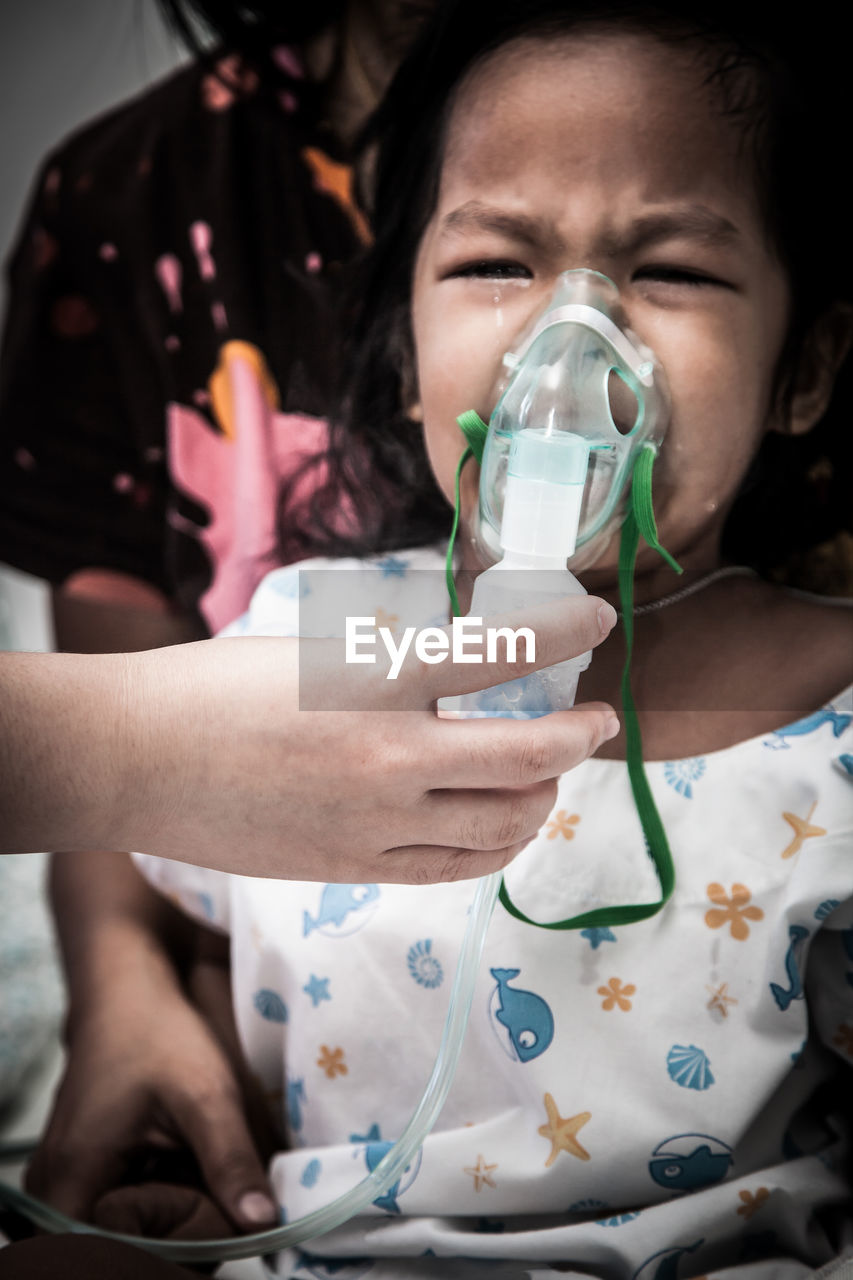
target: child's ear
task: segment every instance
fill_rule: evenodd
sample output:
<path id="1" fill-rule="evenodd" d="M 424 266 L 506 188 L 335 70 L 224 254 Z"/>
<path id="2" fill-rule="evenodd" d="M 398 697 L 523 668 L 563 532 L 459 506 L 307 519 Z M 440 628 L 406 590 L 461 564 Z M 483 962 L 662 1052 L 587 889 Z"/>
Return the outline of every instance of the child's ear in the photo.
<path id="1" fill-rule="evenodd" d="M 817 321 L 804 343 L 789 403 L 777 412 L 773 429 L 789 435 L 805 434 L 820 420 L 829 405 L 837 375 L 853 343 L 853 307 L 846 304 L 836 304 Z"/>

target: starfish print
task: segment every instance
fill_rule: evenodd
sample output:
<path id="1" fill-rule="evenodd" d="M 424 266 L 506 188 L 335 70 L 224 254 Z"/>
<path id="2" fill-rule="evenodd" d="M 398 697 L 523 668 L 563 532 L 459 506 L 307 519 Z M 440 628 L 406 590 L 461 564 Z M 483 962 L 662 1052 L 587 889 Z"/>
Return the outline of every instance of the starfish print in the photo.
<path id="1" fill-rule="evenodd" d="M 377 562 L 377 566 L 381 571 L 383 578 L 390 577 L 405 577 L 408 567 L 409 561 L 392 555 L 388 555 L 381 560 Z"/>
<path id="2" fill-rule="evenodd" d="M 728 1005 L 738 1003 L 737 999 L 732 997 L 727 994 L 728 988 L 728 983 L 723 983 L 715 988 L 706 984 L 706 988 L 711 994 L 711 998 L 707 1003 L 706 1008 L 717 1013 L 724 1019 L 728 1016 Z"/>
<path id="3" fill-rule="evenodd" d="M 496 1184 L 491 1175 L 494 1170 L 498 1167 L 498 1163 L 490 1164 L 486 1164 L 482 1155 L 478 1155 L 476 1166 L 464 1167 L 464 1172 L 472 1176 L 474 1181 L 474 1191 L 479 1192 L 484 1184 L 495 1189 Z"/>
<path id="4" fill-rule="evenodd" d="M 323 1000 L 332 1000 L 328 988 L 330 980 L 328 977 L 324 978 L 319 978 L 312 973 L 308 983 L 301 989 L 312 999 L 312 1005 L 315 1009 Z"/>
<path id="5" fill-rule="evenodd" d="M 571 828 L 580 822 L 580 815 L 576 814 L 569 815 L 561 808 L 547 824 L 547 839 L 554 839 L 560 834 L 567 840 L 574 839 L 575 831 Z"/>
<path id="6" fill-rule="evenodd" d="M 591 1159 L 589 1154 L 577 1140 L 575 1136 L 579 1129 L 591 1119 L 591 1113 L 585 1112 L 566 1118 L 561 1117 L 553 1097 L 550 1093 L 546 1093 L 543 1100 L 548 1118 L 548 1123 L 538 1128 L 539 1134 L 549 1140 L 553 1146 L 545 1163 L 545 1167 L 551 1167 L 560 1151 L 564 1151 L 584 1161 Z"/>
<path id="7" fill-rule="evenodd" d="M 757 1212 L 765 1201 L 769 1199 L 770 1194 L 767 1188 L 761 1186 L 754 1194 L 746 1189 L 739 1192 L 739 1197 L 743 1203 L 736 1210 L 737 1214 L 742 1216 L 748 1220 Z"/>
<path id="8" fill-rule="evenodd" d="M 789 812 L 783 812 L 782 816 L 787 821 L 794 831 L 794 837 L 780 856 L 784 859 L 792 857 L 800 851 L 805 840 L 809 838 L 826 834 L 826 829 L 810 824 L 810 820 L 816 806 L 816 800 L 812 805 L 806 818 L 801 818 Z"/>
<path id="9" fill-rule="evenodd" d="M 617 942 L 616 937 L 608 927 L 592 927 L 580 931 L 580 936 L 584 937 L 589 943 L 593 950 L 597 950 L 598 946 L 604 941 Z"/>
<path id="10" fill-rule="evenodd" d="M 720 928 L 729 922 L 731 936 L 740 942 L 748 938 L 750 930 L 745 920 L 759 921 L 764 918 L 763 910 L 753 905 L 747 905 L 751 897 L 751 893 L 746 886 L 738 883 L 732 885 L 731 896 L 726 894 L 723 886 L 718 883 L 712 883 L 707 886 L 708 897 L 722 909 L 708 909 L 705 915 L 705 924 L 712 929 Z"/>
<path id="11" fill-rule="evenodd" d="M 323 1044 L 320 1048 L 320 1055 L 315 1064 L 322 1069 L 329 1079 L 334 1079 L 337 1074 L 343 1075 L 348 1074 L 348 1068 L 344 1060 L 344 1050 L 338 1047 L 333 1050 Z"/>

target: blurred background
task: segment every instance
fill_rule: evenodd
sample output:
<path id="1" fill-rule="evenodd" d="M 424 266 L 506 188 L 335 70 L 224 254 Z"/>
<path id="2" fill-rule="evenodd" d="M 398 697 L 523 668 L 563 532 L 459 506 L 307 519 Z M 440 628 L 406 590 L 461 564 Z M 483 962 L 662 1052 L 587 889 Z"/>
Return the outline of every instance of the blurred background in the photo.
<path id="1" fill-rule="evenodd" d="M 141 90 L 179 64 L 185 57 L 162 21 L 153 0 L 1 0 L 0 11 L 0 247 L 4 267 L 0 293 L 0 309 L 5 313 L 6 291 L 5 264 L 30 197 L 33 180 L 46 153 L 81 124 Z M 63 999 L 49 916 L 41 893 L 46 861 L 44 854 L 0 858 L 0 1143 L 37 1134 L 60 1069 L 58 1029 Z M 0 649 L 47 650 L 53 646 L 48 590 L 43 582 L 0 564 Z M 0 1176 L 8 1179 L 21 1169 L 3 1167 Z"/>
<path id="2" fill-rule="evenodd" d="M 185 55 L 164 25 L 154 0 L 5 0 L 0 6 L 0 251 L 4 266 L 0 294 L 0 314 L 5 313 L 5 263 L 30 194 L 31 185 L 44 154 L 81 124 L 146 87 L 184 60 Z M 0 649 L 46 650 L 52 646 L 46 590 L 39 581 L 0 564 Z"/>

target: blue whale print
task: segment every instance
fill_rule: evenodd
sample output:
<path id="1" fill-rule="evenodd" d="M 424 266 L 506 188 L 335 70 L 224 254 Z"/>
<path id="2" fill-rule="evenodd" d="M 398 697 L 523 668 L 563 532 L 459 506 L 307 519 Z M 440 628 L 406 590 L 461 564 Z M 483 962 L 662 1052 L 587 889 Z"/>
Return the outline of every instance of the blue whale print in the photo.
<path id="1" fill-rule="evenodd" d="M 496 980 L 499 1003 L 495 1017 L 507 1029 L 513 1049 L 523 1063 L 540 1056 L 550 1045 L 554 1032 L 554 1020 L 550 1007 L 544 999 L 532 992 L 513 988 L 508 985 L 511 980 L 519 975 L 520 969 L 490 969 L 491 975 Z"/>
<path id="2" fill-rule="evenodd" d="M 814 732 L 826 723 L 830 723 L 834 737 L 838 739 L 853 720 L 853 715 L 846 713 L 837 712 L 831 707 L 825 707 L 776 731 L 771 739 L 767 740 L 766 745 L 777 748 L 788 748 L 788 737 L 801 736 Z"/>
<path id="3" fill-rule="evenodd" d="M 689 1191 L 721 1181 L 726 1175 L 733 1159 L 730 1147 L 708 1135 L 688 1132 L 666 1140 L 656 1148 L 648 1167 L 650 1176 L 659 1185 L 676 1191 Z"/>
<path id="4" fill-rule="evenodd" d="M 687 1254 L 693 1253 L 704 1243 L 704 1239 L 700 1239 L 689 1246 L 675 1246 L 664 1249 L 647 1259 L 633 1275 L 632 1280 L 678 1280 L 679 1264 L 681 1259 Z"/>
<path id="5" fill-rule="evenodd" d="M 316 919 L 312 918 L 306 910 L 303 914 L 303 936 L 307 937 L 313 930 L 329 925 L 341 926 L 349 914 L 361 910 L 368 904 L 378 899 L 380 892 L 377 884 L 357 884 L 331 883 L 324 886 Z"/>
<path id="6" fill-rule="evenodd" d="M 802 926 L 794 924 L 789 926 L 789 936 L 790 940 L 785 959 L 785 966 L 790 985 L 786 989 L 774 982 L 770 982 L 770 989 L 778 1006 L 783 1012 L 787 1010 L 793 1001 L 803 997 L 802 979 L 798 962 L 799 954 L 802 945 L 809 935 L 809 930 Z"/>
<path id="7" fill-rule="evenodd" d="M 373 1201 L 374 1206 L 396 1215 L 401 1212 L 396 1198 L 408 1189 L 417 1173 L 420 1163 L 420 1153 L 418 1153 L 396 1181 L 380 1196 Z M 368 1171 L 372 1173 L 386 1154 L 395 1144 L 387 1139 L 368 1143 L 364 1153 Z M 404 1183 L 407 1174 L 410 1175 Z"/>

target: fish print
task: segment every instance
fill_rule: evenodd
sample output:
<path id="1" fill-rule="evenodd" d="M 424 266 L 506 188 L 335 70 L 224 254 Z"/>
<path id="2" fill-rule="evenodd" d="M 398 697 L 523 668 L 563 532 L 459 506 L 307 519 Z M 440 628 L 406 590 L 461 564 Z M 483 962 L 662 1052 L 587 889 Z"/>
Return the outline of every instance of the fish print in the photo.
<path id="1" fill-rule="evenodd" d="M 833 761 L 835 768 L 845 776 L 849 777 L 853 777 L 853 754 L 849 753 L 843 753 Z"/>
<path id="2" fill-rule="evenodd" d="M 731 1148 L 726 1144 L 705 1134 L 687 1133 L 665 1140 L 654 1151 L 648 1167 L 650 1176 L 659 1185 L 676 1191 L 689 1191 L 712 1185 L 725 1177 L 733 1160 Z"/>
<path id="3" fill-rule="evenodd" d="M 520 969 L 490 969 L 490 973 L 497 983 L 496 990 L 499 1002 L 495 1015 L 496 1019 L 507 1029 L 512 1047 L 520 1061 L 528 1062 L 541 1055 L 550 1045 L 554 1032 L 554 1020 L 550 1007 L 543 998 L 530 991 L 510 987 L 508 982 L 520 975 Z"/>
<path id="4" fill-rule="evenodd" d="M 774 749 L 785 749 L 789 747 L 788 738 L 813 733 L 827 723 L 831 724 L 834 737 L 838 739 L 853 721 L 853 715 L 836 711 L 830 706 L 819 710 L 774 732 L 771 737 L 765 741 L 765 745 Z"/>
<path id="5" fill-rule="evenodd" d="M 312 918 L 308 911 L 303 912 L 303 936 L 306 937 L 315 930 L 331 925 L 340 928 L 349 915 L 362 909 L 370 903 L 378 899 L 380 892 L 377 884 L 359 884 L 331 883 L 324 885 L 316 918 Z"/>
<path id="6" fill-rule="evenodd" d="M 680 1260 L 687 1254 L 693 1253 L 704 1243 L 704 1239 L 700 1239 L 689 1246 L 675 1246 L 664 1249 L 647 1259 L 633 1275 L 632 1280 L 678 1280 Z"/>
<path id="7" fill-rule="evenodd" d="M 407 1165 L 401 1176 L 381 1195 L 372 1202 L 375 1206 L 392 1214 L 397 1214 L 401 1212 L 396 1198 L 405 1191 L 414 1180 L 420 1161 L 420 1153 L 411 1164 Z M 366 1165 L 370 1174 L 374 1171 L 382 1159 L 395 1144 L 391 1141 L 383 1140 L 368 1143 L 364 1151 Z M 409 1172 L 411 1175 L 404 1184 L 403 1180 Z"/>
<path id="8" fill-rule="evenodd" d="M 770 989 L 778 1006 L 783 1012 L 787 1010 L 793 1001 L 803 997 L 803 987 L 798 960 L 802 945 L 809 936 L 809 930 L 802 925 L 789 925 L 789 944 L 785 959 L 785 966 L 790 985 L 786 989 L 774 982 L 770 982 Z"/>

